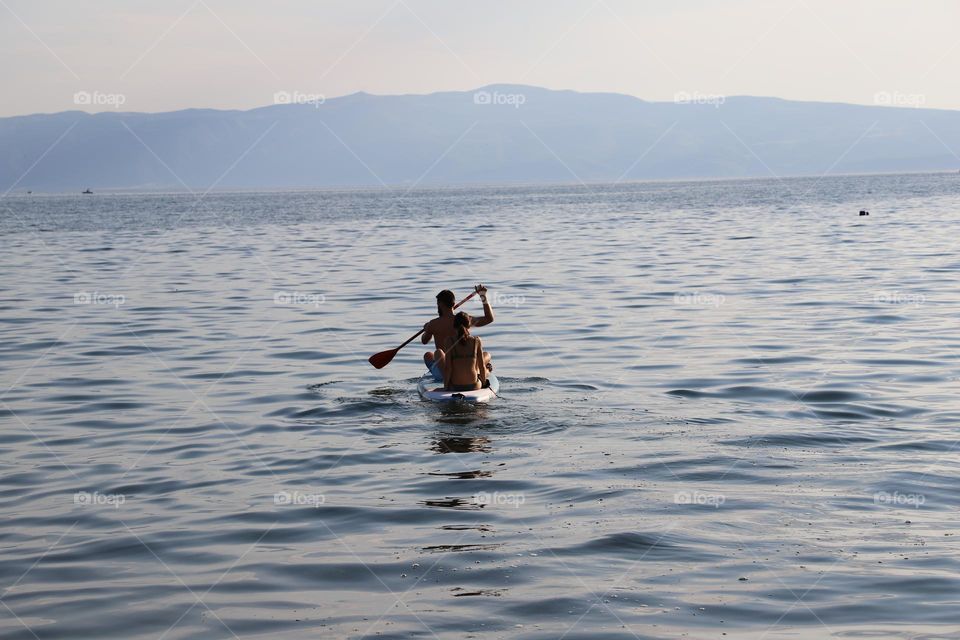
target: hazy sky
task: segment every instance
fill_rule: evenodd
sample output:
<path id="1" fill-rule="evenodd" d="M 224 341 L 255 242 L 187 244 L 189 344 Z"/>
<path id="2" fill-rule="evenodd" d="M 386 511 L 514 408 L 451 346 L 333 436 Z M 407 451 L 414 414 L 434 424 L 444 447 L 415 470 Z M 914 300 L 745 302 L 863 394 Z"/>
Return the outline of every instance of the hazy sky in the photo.
<path id="1" fill-rule="evenodd" d="M 465 90 L 492 83 L 521 83 L 576 90 L 621 92 L 652 100 L 672 100 L 677 93 L 776 96 L 794 99 L 872 104 L 877 100 L 929 107 L 960 109 L 960 2 L 953 0 L 491 0 L 161 0 L 0 0 L 0 116 L 75 109 L 75 92 L 99 93 L 102 106 L 80 107 L 92 111 L 107 110 L 122 100 L 122 110 L 163 111 L 190 107 L 247 108 L 271 104 L 277 91 L 334 96 L 355 92 L 392 93 Z"/>

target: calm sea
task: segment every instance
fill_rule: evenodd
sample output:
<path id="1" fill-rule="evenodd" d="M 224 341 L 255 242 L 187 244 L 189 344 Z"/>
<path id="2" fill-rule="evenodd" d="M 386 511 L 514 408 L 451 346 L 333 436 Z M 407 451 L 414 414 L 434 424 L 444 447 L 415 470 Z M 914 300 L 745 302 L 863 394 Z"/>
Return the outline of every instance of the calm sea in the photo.
<path id="1" fill-rule="evenodd" d="M 943 174 L 573 186 L 206 194 L 10 195 L 0 200 L 0 423 L 0 638 L 144 638 L 956 638 L 960 624 L 960 331 L 960 176 Z M 413 343 L 379 372 L 365 361 L 372 353 L 397 346 L 433 315 L 435 292 L 449 287 L 462 298 L 477 281 L 489 285 L 497 321 L 479 330 L 502 382 L 501 398 L 487 407 L 443 407 L 421 401 L 415 392 L 423 348 Z"/>

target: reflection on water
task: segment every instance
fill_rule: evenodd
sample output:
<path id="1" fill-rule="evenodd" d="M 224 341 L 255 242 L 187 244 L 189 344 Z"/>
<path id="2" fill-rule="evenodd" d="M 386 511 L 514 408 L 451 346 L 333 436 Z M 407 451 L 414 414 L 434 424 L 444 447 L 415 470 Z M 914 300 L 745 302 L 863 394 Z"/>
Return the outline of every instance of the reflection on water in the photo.
<path id="1" fill-rule="evenodd" d="M 13 215 L 1 217 L 0 409 L 2 578 L 0 636 L 7 638 L 459 637 L 678 638 L 946 637 L 956 632 L 960 565 L 954 534 L 960 491 L 957 457 L 960 267 L 953 241 L 960 233 L 960 183 L 955 176 L 878 176 L 690 183 L 424 190 L 409 193 L 399 211 L 390 192 L 208 194 L 200 208 L 188 196 L 7 197 Z M 478 280 L 489 284 L 498 320 L 478 331 L 495 357 L 503 397 L 486 406 L 437 406 L 417 398 L 422 346 L 413 343 L 382 371 L 367 365 L 369 354 L 394 347 L 424 324 L 440 287 L 463 294 Z M 457 212 L 458 234 L 448 233 L 451 212 Z"/>
<path id="2" fill-rule="evenodd" d="M 443 499 L 423 500 L 418 503 L 428 507 L 433 507 L 457 509 L 481 509 L 483 505 L 476 504 L 468 498 L 459 498 L 453 497 Z"/>
<path id="3" fill-rule="evenodd" d="M 445 437 L 438 437 L 433 442 L 431 448 L 435 452 L 443 454 L 448 453 L 465 453 L 478 452 L 487 453 L 492 450 L 490 439 L 485 437 L 468 437 L 449 436 Z"/>
<path id="4" fill-rule="evenodd" d="M 454 472 L 446 473 L 434 472 L 430 472 L 429 475 L 437 476 L 441 476 L 460 479 L 470 479 L 491 477 L 491 472 L 478 470 L 471 470 L 473 471 Z M 480 449 L 470 449 L 476 451 Z"/>

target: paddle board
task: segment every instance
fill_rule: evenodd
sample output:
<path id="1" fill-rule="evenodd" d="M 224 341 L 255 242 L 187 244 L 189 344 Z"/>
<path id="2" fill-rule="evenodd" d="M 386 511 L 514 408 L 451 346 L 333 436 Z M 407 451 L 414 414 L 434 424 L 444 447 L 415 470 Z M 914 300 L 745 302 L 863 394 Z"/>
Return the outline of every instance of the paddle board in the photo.
<path id="1" fill-rule="evenodd" d="M 444 390 L 442 384 L 435 381 L 430 373 L 426 373 L 418 382 L 418 392 L 423 399 L 438 402 L 454 402 L 485 403 L 494 399 L 499 391 L 500 386 L 499 381 L 495 375 L 489 373 L 490 388 L 458 392 Z"/>

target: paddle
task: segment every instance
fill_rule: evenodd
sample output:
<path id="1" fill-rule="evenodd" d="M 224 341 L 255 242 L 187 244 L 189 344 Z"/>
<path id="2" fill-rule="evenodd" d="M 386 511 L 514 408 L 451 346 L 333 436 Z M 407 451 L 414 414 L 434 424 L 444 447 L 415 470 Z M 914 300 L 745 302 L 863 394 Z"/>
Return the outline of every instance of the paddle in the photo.
<path id="1" fill-rule="evenodd" d="M 377 353 L 370 357 L 368 362 L 376 368 L 380 369 L 388 365 L 400 350 L 408 344 L 417 338 L 423 333 L 423 328 L 404 342 L 397 348 Z M 456 309 L 478 294 L 475 291 L 456 304 L 452 309 Z"/>

